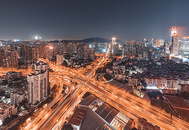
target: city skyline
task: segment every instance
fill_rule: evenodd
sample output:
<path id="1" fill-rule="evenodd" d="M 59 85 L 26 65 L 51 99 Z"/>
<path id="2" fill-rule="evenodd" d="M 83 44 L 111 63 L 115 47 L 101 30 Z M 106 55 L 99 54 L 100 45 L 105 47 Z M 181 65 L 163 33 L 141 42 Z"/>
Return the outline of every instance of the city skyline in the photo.
<path id="1" fill-rule="evenodd" d="M 99 130 L 165 130 L 189 130 L 189 19 L 188 15 L 189 9 L 189 0 L 97 0 L 16 0 L 1 0 L 0 7 L 0 99 L 0 126 L 1 130 Z"/>
<path id="2" fill-rule="evenodd" d="M 62 1 L 58 0 L 52 1 L 47 0 L 45 1 L 35 1 L 37 0 L 29 1 L 18 0 L 16 1 L 4 1 L 0 4 L 0 13 L 1 17 L 0 26 L 1 29 L 0 34 L 0 39 L 6 39 L 13 40 L 11 39 L 32 40 L 36 35 L 41 36 L 43 40 L 56 39 L 62 39 L 67 40 L 71 39 L 76 40 L 93 37 L 100 37 L 104 38 L 109 39 L 114 36 L 123 41 L 134 40 L 140 40 L 146 38 L 156 38 L 160 39 L 169 40 L 171 27 L 175 26 L 178 30 L 179 36 L 181 37 L 189 35 L 188 33 L 189 27 L 189 18 L 186 17 L 189 10 L 187 7 L 189 1 L 183 0 L 182 1 L 170 0 L 163 1 L 163 0 L 152 0 L 135 1 L 131 0 L 121 1 L 98 1 L 85 1 L 87 0 L 77 1 L 73 0 L 69 1 Z"/>

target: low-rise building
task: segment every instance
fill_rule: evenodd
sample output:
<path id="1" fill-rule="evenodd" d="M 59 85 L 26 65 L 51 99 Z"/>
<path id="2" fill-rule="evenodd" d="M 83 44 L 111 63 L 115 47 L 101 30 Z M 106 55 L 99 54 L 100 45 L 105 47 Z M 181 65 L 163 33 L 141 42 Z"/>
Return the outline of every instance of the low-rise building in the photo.
<path id="1" fill-rule="evenodd" d="M 140 83 L 138 78 L 134 77 L 129 77 L 128 82 L 130 86 L 138 86 L 139 82 Z"/>
<path id="2" fill-rule="evenodd" d="M 3 102 L 1 102 L 0 105 L 0 123 L 3 123 L 4 120 L 12 115 L 16 115 L 17 113 L 17 107 L 14 106 L 16 105 L 10 105 Z"/>
<path id="3" fill-rule="evenodd" d="M 26 99 L 26 95 L 25 91 L 17 91 L 19 92 L 14 92 L 10 94 L 11 102 L 12 105 L 19 105 L 19 103 L 20 103 Z"/>
<path id="4" fill-rule="evenodd" d="M 183 84 L 179 85 L 181 86 L 181 92 L 188 92 L 189 94 L 189 84 Z"/>

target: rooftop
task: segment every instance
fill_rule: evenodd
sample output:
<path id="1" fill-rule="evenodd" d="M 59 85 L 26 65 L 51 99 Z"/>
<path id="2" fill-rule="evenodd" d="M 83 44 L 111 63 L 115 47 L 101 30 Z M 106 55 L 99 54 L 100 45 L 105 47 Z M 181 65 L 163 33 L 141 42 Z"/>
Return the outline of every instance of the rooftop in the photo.
<path id="1" fill-rule="evenodd" d="M 90 95 L 83 99 L 80 103 L 80 105 L 84 105 L 88 106 L 92 103 L 97 99 L 97 97 L 91 94 Z"/>
<path id="2" fill-rule="evenodd" d="M 87 110 L 88 109 L 81 108 L 77 108 L 69 122 L 69 124 L 74 124 L 72 125 L 80 126 L 81 123 L 84 117 Z"/>
<path id="3" fill-rule="evenodd" d="M 88 109 L 84 118 L 82 122 L 80 130 L 92 130 L 90 129 L 97 130 L 107 130 L 114 129 L 110 127 L 110 125 L 97 114 L 93 111 L 90 109 Z"/>
<path id="4" fill-rule="evenodd" d="M 132 91 L 132 87 L 131 87 L 127 84 L 123 84 L 115 80 L 113 80 L 107 83 L 119 89 L 121 89 L 127 92 L 131 92 Z"/>
<path id="5" fill-rule="evenodd" d="M 114 108 L 108 104 L 106 103 L 105 103 L 101 105 L 95 112 L 99 115 L 109 123 L 111 123 L 111 122 L 118 113 L 119 111 Z"/>

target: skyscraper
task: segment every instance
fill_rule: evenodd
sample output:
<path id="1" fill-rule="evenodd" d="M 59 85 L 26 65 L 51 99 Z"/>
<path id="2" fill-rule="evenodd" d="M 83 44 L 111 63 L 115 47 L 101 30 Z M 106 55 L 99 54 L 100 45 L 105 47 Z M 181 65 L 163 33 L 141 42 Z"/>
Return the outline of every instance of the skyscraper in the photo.
<path id="1" fill-rule="evenodd" d="M 178 55 L 179 45 L 179 39 L 178 34 L 176 28 L 172 28 L 171 35 L 171 44 L 172 42 L 171 47 L 171 54 L 175 55 L 176 57 Z"/>
<path id="2" fill-rule="evenodd" d="M 112 54 L 117 54 L 118 48 L 116 41 L 116 38 L 114 37 L 112 37 L 111 51 Z"/>
<path id="3" fill-rule="evenodd" d="M 61 55 L 57 54 L 56 57 L 56 63 L 57 65 L 61 65 L 63 62 L 63 55 Z"/>
<path id="4" fill-rule="evenodd" d="M 170 54 L 170 45 L 166 40 L 164 43 L 164 53 L 166 54 Z"/>
<path id="5" fill-rule="evenodd" d="M 7 50 L 5 53 L 5 64 L 7 68 L 13 67 L 14 68 L 18 68 L 18 55 L 16 51 L 14 50 Z"/>
<path id="6" fill-rule="evenodd" d="M 48 96 L 49 86 L 49 65 L 43 62 L 37 62 L 35 65 L 35 73 L 32 73 L 27 76 L 28 86 L 28 101 L 29 103 L 34 105 L 35 104 L 38 102 L 40 102 Z"/>

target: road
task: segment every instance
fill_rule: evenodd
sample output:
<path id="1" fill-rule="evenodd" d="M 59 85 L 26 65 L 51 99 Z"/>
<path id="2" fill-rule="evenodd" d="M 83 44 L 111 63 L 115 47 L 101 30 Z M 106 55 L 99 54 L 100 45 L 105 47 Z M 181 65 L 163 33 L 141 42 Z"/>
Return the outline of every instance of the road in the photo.
<path id="1" fill-rule="evenodd" d="M 57 67 L 57 66 L 51 63 L 50 64 L 50 65 L 54 70 L 58 72 L 57 75 L 61 76 L 62 75 L 66 75 L 71 78 L 76 80 L 78 83 L 87 85 L 89 88 L 94 90 L 94 94 L 97 94 L 101 97 L 105 97 L 111 101 L 113 101 L 111 102 L 107 102 L 109 103 L 116 108 L 121 111 L 124 110 L 125 114 L 131 117 L 142 117 L 146 119 L 152 123 L 164 129 L 168 129 L 166 128 L 173 129 L 187 129 L 189 128 L 189 124 L 187 122 L 183 121 L 178 118 L 173 116 L 172 119 L 172 125 L 171 122 L 170 114 L 164 112 L 157 108 L 147 104 L 143 100 L 128 93 L 118 90 L 113 86 L 105 84 L 100 83 L 93 79 L 86 76 L 80 74 L 76 72 L 76 73 L 70 69 Z M 104 94 L 101 93 L 103 92 Z M 126 107 L 123 106 L 128 106 Z"/>
<path id="2" fill-rule="evenodd" d="M 79 99 L 80 100 L 82 96 L 83 95 L 84 95 L 86 91 L 87 90 L 83 90 L 82 93 L 81 93 L 71 100 L 70 98 L 62 100 L 55 99 L 55 100 L 52 104 L 56 103 L 55 102 L 55 101 L 59 102 L 55 110 L 51 110 L 47 109 L 48 113 L 46 112 L 44 112 L 34 121 L 33 122 L 30 126 L 34 126 L 34 128 L 32 127 L 28 127 L 27 125 L 27 130 L 28 128 L 39 129 L 49 129 L 55 127 L 58 122 L 59 124 L 61 123 L 57 121 L 59 120 L 54 120 L 57 119 L 62 119 L 59 121 L 63 122 L 64 122 L 66 116 L 64 115 L 68 113 L 68 111 L 72 111 L 75 107 L 73 106 L 77 105 Z M 107 60 L 107 55 L 105 59 L 103 56 L 103 60 L 98 63 L 86 76 L 91 77 L 95 72 L 97 68 Z M 55 73 L 50 72 L 50 77 L 54 77 L 60 80 L 59 78 L 64 77 L 65 79 L 65 76 L 66 75 L 52 75 Z M 65 67 L 60 66 L 65 70 L 66 70 Z M 71 91 L 69 92 L 72 93 L 75 91 L 75 90 Z M 70 76 L 67 76 L 66 78 L 70 78 Z M 51 69 L 52 69 L 54 70 L 55 69 L 51 67 Z M 70 72 L 73 74 L 75 73 Z M 51 64 L 51 62 L 48 63 Z M 77 98 L 77 99 L 74 98 L 78 97 Z M 72 104 L 76 103 L 75 104 L 75 105 Z M 58 67 L 60 67 L 59 65 Z M 44 116 L 45 115 L 47 116 Z"/>
<path id="3" fill-rule="evenodd" d="M 61 78 L 59 78 L 58 77 L 57 82 L 59 82 L 60 89 L 59 90 L 58 94 L 56 96 L 48 105 L 44 110 L 44 111 L 39 114 L 34 120 L 27 125 L 24 129 L 29 130 L 33 128 L 38 122 L 39 124 L 39 121 L 42 120 L 40 119 L 44 117 L 44 115 L 51 115 L 49 114 L 48 113 L 53 105 L 57 102 L 61 100 L 62 98 L 62 100 L 67 97 L 61 97 L 62 89 L 63 89 L 63 85 L 61 84 L 63 84 Z"/>
<path id="4" fill-rule="evenodd" d="M 107 84 L 101 83 L 91 78 L 91 77 L 95 71 L 101 64 L 105 63 L 108 58 L 105 56 L 101 62 L 89 73 L 86 75 L 84 75 L 80 73 L 75 70 L 65 67 L 62 66 L 58 66 L 53 63 L 48 61 L 49 60 L 42 60 L 49 63 L 51 69 L 55 71 L 56 72 L 51 73 L 50 76 L 54 76 L 59 80 L 61 79 L 58 79 L 64 76 L 71 79 L 71 80 L 81 85 L 79 86 L 85 90 L 82 91 L 90 91 L 96 95 L 103 100 L 104 100 L 128 116 L 132 118 L 137 122 L 139 116 L 146 119 L 153 124 L 158 126 L 162 129 L 170 129 L 172 130 L 177 129 L 181 129 L 185 130 L 189 129 L 189 123 L 186 122 L 176 117 L 172 116 L 172 121 L 169 113 L 164 112 L 161 110 L 148 104 L 142 100 L 142 99 L 130 94 L 123 91 L 119 90 L 113 86 Z M 63 123 L 66 114 L 70 112 L 73 108 L 72 105 L 78 101 L 77 99 L 73 98 L 72 99 L 68 98 L 65 103 L 63 99 L 62 101 L 61 99 L 60 103 L 56 109 L 49 114 L 48 118 L 44 119 L 38 118 L 37 126 L 35 129 L 49 128 L 50 129 L 54 128 L 58 126 L 58 124 Z M 60 112 L 58 108 L 62 108 Z M 46 122 L 50 122 L 48 124 L 48 126 Z M 57 119 L 59 120 L 54 120 Z"/>
<path id="5" fill-rule="evenodd" d="M 49 130 L 53 128 L 58 122 L 58 121 L 65 122 L 62 120 L 65 120 L 65 116 L 66 118 L 75 107 L 78 104 L 82 97 L 86 92 L 87 91 L 82 90 L 84 89 L 78 88 L 73 95 L 72 95 L 65 100 L 66 101 L 62 103 L 51 116 L 51 117 L 46 120 L 45 123 L 42 124 L 41 127 L 38 128 L 42 130 L 44 129 Z"/>
<path id="6" fill-rule="evenodd" d="M 34 72 L 34 71 L 31 70 L 33 69 L 26 69 L 28 70 L 24 69 L 20 69 L 10 68 L 6 68 L 0 67 L 0 75 L 5 75 L 7 72 L 12 71 L 18 72 L 22 72 L 23 75 L 27 75 Z"/>

